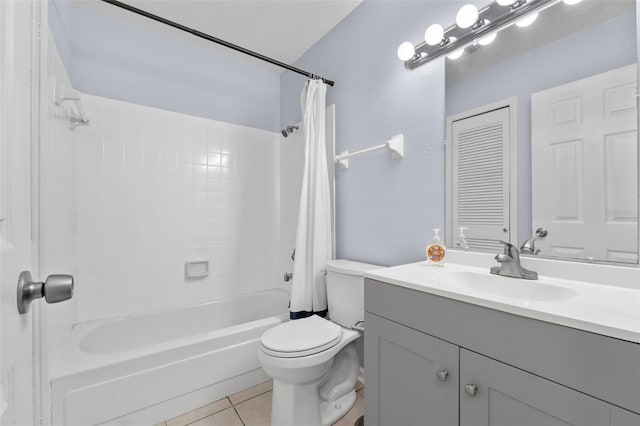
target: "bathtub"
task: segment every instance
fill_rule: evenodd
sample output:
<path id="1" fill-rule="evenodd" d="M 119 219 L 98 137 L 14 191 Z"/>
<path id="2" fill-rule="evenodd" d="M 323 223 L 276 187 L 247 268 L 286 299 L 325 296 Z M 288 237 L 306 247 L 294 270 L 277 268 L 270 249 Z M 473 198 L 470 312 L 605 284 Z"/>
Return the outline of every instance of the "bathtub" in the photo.
<path id="1" fill-rule="evenodd" d="M 239 297 L 192 306 L 115 319 L 93 321 L 75 325 L 65 348 L 53 371 L 51 382 L 52 404 L 52 425 L 59 426 L 111 424 L 120 425 L 151 425 L 219 399 L 268 379 L 259 364 L 257 356 L 259 338 L 264 331 L 286 320 L 289 294 L 282 290 L 269 290 Z"/>

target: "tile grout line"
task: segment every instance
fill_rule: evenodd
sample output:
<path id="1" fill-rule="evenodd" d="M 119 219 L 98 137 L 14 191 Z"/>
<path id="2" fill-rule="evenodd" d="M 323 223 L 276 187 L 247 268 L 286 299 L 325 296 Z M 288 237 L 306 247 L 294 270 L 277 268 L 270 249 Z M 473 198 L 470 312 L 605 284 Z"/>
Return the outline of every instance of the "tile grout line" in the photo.
<path id="1" fill-rule="evenodd" d="M 230 407 L 224 408 L 203 417 L 197 419 L 191 422 L 184 424 L 184 426 L 187 426 L 192 424 L 196 422 L 219 413 L 229 408 L 233 407 L 233 405 L 228 397 L 223 398 L 229 400 Z M 207 405 L 200 407 L 193 410 L 191 411 L 195 411 L 200 408 L 204 407 Z M 209 403 L 212 404 L 218 401 L 213 401 L 215 402 Z M 187 414 L 191 412 L 189 412 L 185 413 L 182 415 Z M 166 420 L 165 422 L 164 421 L 165 425 L 166 426 Z"/>
<path id="2" fill-rule="evenodd" d="M 269 390 L 263 392 L 245 400 L 239 402 L 235 404 L 230 401 L 233 407 L 234 406 L 239 405 L 246 402 L 263 395 L 269 392 L 272 392 L 273 389 L 269 389 Z"/>
<path id="3" fill-rule="evenodd" d="M 235 405 L 232 405 L 232 407 L 237 416 L 240 420 L 243 426 L 246 426 L 243 419 L 242 418 L 236 408 Z"/>

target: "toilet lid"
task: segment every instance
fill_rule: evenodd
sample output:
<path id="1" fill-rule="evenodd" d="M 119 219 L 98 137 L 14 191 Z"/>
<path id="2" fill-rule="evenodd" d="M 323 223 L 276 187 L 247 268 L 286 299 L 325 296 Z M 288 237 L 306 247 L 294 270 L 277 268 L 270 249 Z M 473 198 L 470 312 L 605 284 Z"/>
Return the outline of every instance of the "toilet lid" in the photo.
<path id="1" fill-rule="evenodd" d="M 313 316 L 302 319 L 290 321 L 279 325 L 266 331 L 261 338 L 261 344 L 264 351 L 271 355 L 281 357 L 293 357 L 306 356 L 318 353 L 328 349 L 336 345 L 342 339 L 342 328 L 336 324 L 322 318 L 314 314 Z"/>

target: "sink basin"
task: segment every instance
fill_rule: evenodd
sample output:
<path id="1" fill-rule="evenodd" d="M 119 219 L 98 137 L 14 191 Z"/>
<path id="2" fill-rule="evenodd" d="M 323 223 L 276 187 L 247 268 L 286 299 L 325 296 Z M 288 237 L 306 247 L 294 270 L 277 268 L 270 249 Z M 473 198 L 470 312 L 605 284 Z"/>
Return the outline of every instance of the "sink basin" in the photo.
<path id="1" fill-rule="evenodd" d="M 486 273 L 467 271 L 442 271 L 432 276 L 432 280 L 453 290 L 458 289 L 465 291 L 469 290 L 497 296 L 502 296 L 526 300 L 547 301 L 562 300 L 569 299 L 578 293 L 571 289 L 548 283 L 543 280 L 532 281 L 494 275 L 490 274 L 488 270 Z"/>

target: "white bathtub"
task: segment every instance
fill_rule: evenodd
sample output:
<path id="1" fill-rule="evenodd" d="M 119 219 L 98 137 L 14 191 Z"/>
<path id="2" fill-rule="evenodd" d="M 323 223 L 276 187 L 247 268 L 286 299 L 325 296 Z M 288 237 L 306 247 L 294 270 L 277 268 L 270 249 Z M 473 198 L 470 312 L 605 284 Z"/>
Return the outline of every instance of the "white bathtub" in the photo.
<path id="1" fill-rule="evenodd" d="M 52 377 L 52 424 L 58 426 L 92 425 L 101 424 L 136 425 L 153 424 L 198 407 L 268 379 L 257 360 L 258 343 L 262 332 L 287 319 L 288 292 L 280 290 L 271 290 L 195 306 L 109 320 L 92 321 L 74 326 L 68 344 L 54 370 Z"/>

